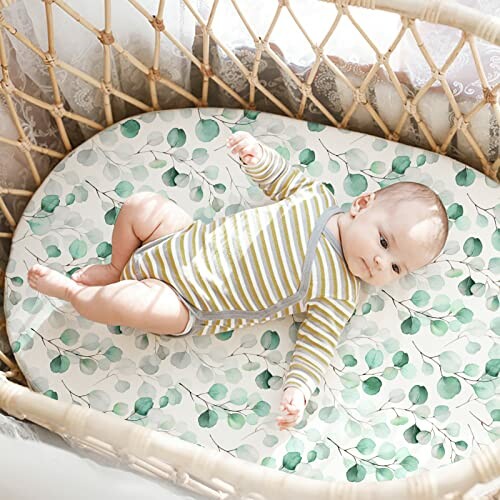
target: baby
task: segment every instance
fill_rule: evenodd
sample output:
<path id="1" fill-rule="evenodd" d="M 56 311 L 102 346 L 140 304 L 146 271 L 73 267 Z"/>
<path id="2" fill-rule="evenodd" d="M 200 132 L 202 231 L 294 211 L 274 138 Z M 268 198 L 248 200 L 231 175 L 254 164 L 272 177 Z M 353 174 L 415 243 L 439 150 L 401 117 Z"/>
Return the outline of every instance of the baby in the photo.
<path id="1" fill-rule="evenodd" d="M 35 265 L 28 272 L 29 286 L 45 294 L 69 301 L 80 315 L 101 323 L 126 326 L 158 334 L 179 335 L 190 333 L 199 335 L 219 333 L 293 314 L 304 314 L 289 369 L 284 379 L 284 390 L 277 421 L 281 430 L 300 422 L 307 402 L 331 363 L 338 338 L 355 309 L 361 280 L 376 286 L 383 286 L 430 263 L 443 248 L 448 232 L 447 214 L 438 196 L 423 184 L 400 182 L 380 190 L 358 196 L 346 213 L 340 210 L 329 187 L 294 168 L 275 151 L 260 143 L 248 133 L 239 131 L 226 142 L 232 153 L 240 156 L 243 169 L 275 203 L 243 211 L 207 224 L 194 220 L 173 202 L 151 193 L 134 194 L 124 203 L 115 224 L 112 239 L 112 256 L 110 264 L 89 266 L 73 274 L 71 279 L 42 265 Z"/>

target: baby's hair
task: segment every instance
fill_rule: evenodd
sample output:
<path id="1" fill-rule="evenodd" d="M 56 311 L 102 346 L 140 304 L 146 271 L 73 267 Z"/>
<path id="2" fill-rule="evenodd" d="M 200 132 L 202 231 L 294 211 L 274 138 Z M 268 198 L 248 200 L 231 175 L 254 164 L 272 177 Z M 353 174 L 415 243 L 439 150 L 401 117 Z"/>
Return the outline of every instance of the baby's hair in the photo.
<path id="1" fill-rule="evenodd" d="M 376 199 L 384 203 L 390 203 L 391 207 L 397 203 L 417 200 L 421 202 L 432 210 L 437 212 L 436 216 L 439 222 L 439 226 L 436 231 L 434 246 L 436 250 L 433 257 L 434 259 L 440 253 L 444 246 L 448 235 L 449 227 L 447 212 L 439 196 L 431 189 L 426 185 L 414 182 L 397 182 L 389 186 L 383 188 L 375 192 Z"/>

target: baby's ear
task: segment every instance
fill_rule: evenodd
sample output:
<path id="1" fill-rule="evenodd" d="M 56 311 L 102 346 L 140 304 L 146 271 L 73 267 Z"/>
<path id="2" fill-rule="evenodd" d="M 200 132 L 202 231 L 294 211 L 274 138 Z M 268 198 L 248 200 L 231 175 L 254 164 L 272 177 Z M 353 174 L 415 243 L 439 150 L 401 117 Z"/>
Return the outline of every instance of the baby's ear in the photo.
<path id="1" fill-rule="evenodd" d="M 375 192 L 370 192 L 361 195 L 356 198 L 353 202 L 351 206 L 350 211 L 351 215 L 354 216 L 358 215 L 361 211 L 367 208 L 372 204 L 375 199 Z"/>

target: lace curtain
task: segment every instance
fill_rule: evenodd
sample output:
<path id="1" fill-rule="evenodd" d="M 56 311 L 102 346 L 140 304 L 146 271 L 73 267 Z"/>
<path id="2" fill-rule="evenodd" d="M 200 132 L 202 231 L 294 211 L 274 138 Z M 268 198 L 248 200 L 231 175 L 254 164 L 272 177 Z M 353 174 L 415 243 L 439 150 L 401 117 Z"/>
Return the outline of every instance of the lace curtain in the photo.
<path id="1" fill-rule="evenodd" d="M 58 58 L 100 80 L 103 74 L 102 46 L 95 36 L 54 5 L 55 46 Z M 356 86 L 360 84 L 375 61 L 375 53 L 348 18 L 344 15 L 324 51 Z M 9 74 L 16 87 L 47 102 L 53 102 L 52 88 L 46 68 L 38 56 L 12 36 L 4 36 L 9 60 Z M 153 62 L 154 34 L 146 19 L 128 2 L 121 0 L 112 4 L 112 29 L 115 40 L 148 66 Z M 292 17 L 284 8 L 271 37 L 272 46 L 293 72 L 304 81 L 314 61 L 314 54 L 309 42 Z M 247 68 L 251 68 L 255 47 L 231 0 L 220 0 L 214 20 L 213 31 L 226 47 L 233 50 Z M 101 92 L 81 79 L 60 69 L 57 73 L 65 108 L 104 124 L 104 112 Z M 391 57 L 391 66 L 409 94 L 428 80 L 431 71 L 408 31 Z M 44 3 L 34 0 L 18 1 L 4 11 L 5 19 L 42 50 L 47 50 L 47 34 Z M 452 90 L 463 111 L 471 109 L 477 99 L 482 98 L 482 89 L 470 50 L 463 50 L 446 75 Z M 30 142 L 64 152 L 55 122 L 49 113 L 23 100 L 16 100 L 16 108 Z M 167 37 L 162 36 L 160 72 L 178 84 L 200 96 L 201 74 Z M 319 44 L 332 25 L 337 10 L 332 4 L 313 0 L 290 0 L 290 8 L 310 36 L 312 44 Z M 354 19 L 366 32 L 381 52 L 385 52 L 395 38 L 401 26 L 400 17 L 395 14 L 352 7 L 350 11 Z M 165 27 L 190 51 L 202 59 L 202 42 L 195 18 L 181 0 L 172 0 L 166 3 Z M 313 92 L 339 121 L 352 101 L 352 92 L 322 63 L 313 84 Z M 367 96 L 389 127 L 394 127 L 401 113 L 402 103 L 394 88 L 390 87 L 386 70 L 380 70 L 367 88 Z M 112 49 L 112 78 L 114 86 L 150 105 L 149 88 L 146 77 L 125 58 Z M 15 148 L 1 143 L 0 186 L 35 190 L 37 186 L 27 168 L 22 154 Z M 288 107 L 296 112 L 298 90 L 295 84 L 269 56 L 263 56 L 259 78 Z M 455 29 L 418 22 L 418 29 L 436 64 L 442 65 L 460 37 L 460 32 Z M 264 37 L 278 7 L 278 0 L 237 0 L 237 4 L 257 36 Z M 248 81 L 219 47 L 211 46 L 211 63 L 215 73 L 243 97 L 248 89 Z M 478 142 L 490 161 L 498 156 L 498 125 L 484 108 L 474 119 L 481 121 Z M 435 139 L 443 141 L 450 124 L 449 104 L 446 98 L 439 101 L 428 100 L 425 104 Z M 477 41 L 478 48 L 490 87 L 500 82 L 500 48 Z M 104 3 L 100 0 L 65 0 L 68 5 L 99 29 L 104 27 Z M 359 107 L 349 123 L 349 128 L 380 134 L 380 130 L 365 109 Z M 93 129 L 70 120 L 64 120 L 73 148 L 95 133 Z M 162 108 L 182 107 L 191 105 L 186 99 L 164 86 L 158 86 L 159 101 Z M 17 141 L 18 135 L 5 104 L 0 97 L 0 134 Z M 500 3 L 496 0 L 460 0 L 460 3 L 500 17 Z M 112 98 L 112 107 L 115 120 L 141 112 L 136 108 L 118 98 Z M 227 93 L 211 84 L 209 105 L 239 105 Z M 5 197 L 5 201 L 14 218 L 18 221 L 28 200 L 22 197 Z M 32 153 L 42 180 L 54 165 L 53 159 Z M 413 144 L 427 147 L 413 119 L 407 121 L 404 134 L 415 139 Z M 192 0 L 191 4 L 205 20 L 210 16 L 213 0 Z M 323 114 L 309 102 L 304 118 L 327 123 Z M 257 93 L 257 109 L 280 113 L 273 103 Z M 0 268 L 6 268 L 10 241 L 2 238 L 0 246 Z M 157 11 L 159 1 L 141 0 L 143 8 L 153 14 Z M 471 148 L 457 136 L 452 146 L 467 155 Z M 0 333 L 0 350 L 9 352 L 5 331 Z M 10 226 L 1 214 L 0 231 L 10 231 Z M 491 131 L 496 126 L 496 143 Z"/>

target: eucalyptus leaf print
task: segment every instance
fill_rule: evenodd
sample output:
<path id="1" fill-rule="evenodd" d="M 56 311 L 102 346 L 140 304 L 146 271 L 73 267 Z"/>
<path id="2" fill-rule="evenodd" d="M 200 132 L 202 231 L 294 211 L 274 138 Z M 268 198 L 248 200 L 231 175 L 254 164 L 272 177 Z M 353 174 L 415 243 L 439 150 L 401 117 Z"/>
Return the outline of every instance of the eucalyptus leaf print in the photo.
<path id="1" fill-rule="evenodd" d="M 153 112 L 122 120 L 81 145 L 48 176 L 26 208 L 15 233 L 5 279 L 5 313 L 12 349 L 32 387 L 47 397 L 111 413 L 130 422 L 282 472 L 311 478 L 350 482 L 391 481 L 457 461 L 500 438 L 500 322 L 499 318 L 500 228 L 499 189 L 469 167 L 430 152 L 370 136 L 251 110 L 203 108 Z M 301 170 L 324 183 L 345 211 L 357 196 L 401 180 L 420 182 L 432 187 L 443 199 L 450 224 L 449 242 L 431 264 L 380 290 L 363 284 L 357 309 L 339 341 L 335 359 L 313 394 L 297 427 L 281 432 L 276 425 L 283 384 L 303 317 L 288 317 L 238 330 L 233 329 L 208 337 L 156 335 L 123 326 L 95 324 L 77 315 L 66 303 L 36 293 L 27 285 L 26 269 L 39 261 L 68 276 L 85 265 L 110 263 L 112 251 L 112 231 L 124 201 L 137 192 L 157 193 L 179 205 L 204 225 L 270 201 L 242 171 L 238 160 L 225 149 L 226 138 L 237 129 L 249 131 Z"/>

